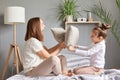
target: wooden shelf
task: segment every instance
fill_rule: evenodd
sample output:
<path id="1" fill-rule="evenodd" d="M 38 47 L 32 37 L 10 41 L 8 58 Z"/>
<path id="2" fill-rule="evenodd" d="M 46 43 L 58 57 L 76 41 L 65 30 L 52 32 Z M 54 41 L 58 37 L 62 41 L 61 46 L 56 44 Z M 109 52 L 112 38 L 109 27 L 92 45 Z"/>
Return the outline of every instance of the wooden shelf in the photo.
<path id="1" fill-rule="evenodd" d="M 67 26 L 70 25 L 74 25 L 87 24 L 91 24 L 100 25 L 102 23 L 99 21 L 95 21 L 83 22 L 79 22 L 75 21 L 77 22 L 73 21 L 75 22 L 65 22 L 65 29 L 67 29 Z"/>
<path id="2" fill-rule="evenodd" d="M 65 22 L 65 24 L 100 24 L 102 22 L 98 21 L 92 21 L 88 22 Z"/>

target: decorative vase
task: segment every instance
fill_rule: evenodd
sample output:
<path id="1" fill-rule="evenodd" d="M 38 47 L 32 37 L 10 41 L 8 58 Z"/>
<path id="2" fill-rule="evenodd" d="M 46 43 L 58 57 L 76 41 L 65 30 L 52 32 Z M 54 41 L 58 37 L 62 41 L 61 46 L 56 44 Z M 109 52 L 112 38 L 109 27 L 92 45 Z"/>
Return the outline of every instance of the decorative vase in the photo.
<path id="1" fill-rule="evenodd" d="M 93 21 L 91 14 L 91 12 L 89 10 L 87 13 L 87 21 Z"/>
<path id="2" fill-rule="evenodd" d="M 66 15 L 66 22 L 73 22 L 73 16 L 72 15 L 68 15 L 67 17 Z"/>

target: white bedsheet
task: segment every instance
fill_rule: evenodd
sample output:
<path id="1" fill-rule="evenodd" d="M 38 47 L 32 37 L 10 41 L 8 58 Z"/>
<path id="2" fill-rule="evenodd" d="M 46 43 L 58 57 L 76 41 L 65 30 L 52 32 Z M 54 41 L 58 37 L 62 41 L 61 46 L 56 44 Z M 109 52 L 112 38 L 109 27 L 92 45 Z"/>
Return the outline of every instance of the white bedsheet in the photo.
<path id="1" fill-rule="evenodd" d="M 120 70 L 114 69 L 106 69 L 104 73 L 105 74 L 97 75 L 90 75 L 86 74 L 82 75 L 75 75 L 71 77 L 61 75 L 55 76 L 44 76 L 34 77 L 26 76 L 22 74 L 17 74 L 7 79 L 8 80 L 120 80 Z M 81 57 L 77 55 L 71 55 L 73 54 L 69 55 L 71 54 L 65 54 L 65 55 L 67 59 L 67 65 L 69 69 L 72 69 L 81 65 L 90 65 L 88 64 L 89 58 L 87 57 Z"/>
<path id="2" fill-rule="evenodd" d="M 19 74 L 16 75 L 11 77 L 6 80 L 103 80 L 103 76 L 95 75 L 75 75 L 71 77 L 61 75 L 55 76 L 48 76 L 44 77 L 46 76 L 33 77 L 29 77 Z"/>
<path id="3" fill-rule="evenodd" d="M 106 70 L 105 70 L 104 74 L 98 75 L 91 75 L 87 74 L 81 75 L 75 75 L 70 77 L 62 75 L 54 76 L 42 76 L 34 77 L 26 76 L 21 74 L 17 74 L 7 79 L 8 80 L 120 80 L 120 70 L 114 69 L 108 69 Z"/>
<path id="4" fill-rule="evenodd" d="M 19 74 L 16 75 L 11 77 L 6 80 L 66 80 L 68 78 L 64 76 L 63 75 L 53 76 L 44 76 L 34 77 L 26 76 Z"/>

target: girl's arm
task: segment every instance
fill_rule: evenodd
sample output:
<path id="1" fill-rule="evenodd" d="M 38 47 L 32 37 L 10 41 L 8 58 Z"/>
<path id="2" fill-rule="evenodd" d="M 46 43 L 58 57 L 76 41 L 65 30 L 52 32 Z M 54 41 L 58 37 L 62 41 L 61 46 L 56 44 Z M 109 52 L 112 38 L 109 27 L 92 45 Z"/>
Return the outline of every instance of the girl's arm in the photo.
<path id="1" fill-rule="evenodd" d="M 78 54 L 82 56 L 89 56 L 94 54 L 100 50 L 100 46 L 95 46 L 88 50 L 77 49 L 71 46 L 70 47 L 69 45 L 68 50 L 76 53 L 77 54 Z"/>
<path id="2" fill-rule="evenodd" d="M 80 55 L 83 56 L 89 56 L 95 54 L 95 53 L 100 51 L 101 47 L 102 46 L 93 46 L 93 47 L 87 50 L 76 49 L 75 52 L 75 53 Z"/>
<path id="3" fill-rule="evenodd" d="M 92 44 L 88 46 L 84 46 L 76 45 L 75 48 L 76 48 L 84 50 L 88 50 L 95 44 Z"/>

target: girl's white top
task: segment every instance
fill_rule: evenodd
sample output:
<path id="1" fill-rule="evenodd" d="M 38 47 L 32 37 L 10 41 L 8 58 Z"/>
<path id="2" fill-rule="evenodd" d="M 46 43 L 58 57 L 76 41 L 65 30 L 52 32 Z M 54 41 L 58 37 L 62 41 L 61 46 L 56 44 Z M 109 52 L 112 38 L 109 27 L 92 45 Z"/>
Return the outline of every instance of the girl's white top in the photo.
<path id="1" fill-rule="evenodd" d="M 106 48 L 105 44 L 105 40 L 102 40 L 101 42 L 94 44 L 93 42 L 92 45 L 88 46 L 78 46 L 78 47 L 75 51 L 75 53 L 80 55 L 83 56 L 89 56 L 90 58 L 90 66 L 92 66 L 100 68 L 104 68 L 105 62 L 105 52 Z"/>

